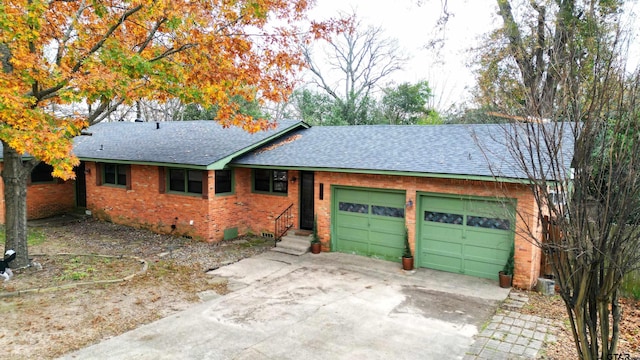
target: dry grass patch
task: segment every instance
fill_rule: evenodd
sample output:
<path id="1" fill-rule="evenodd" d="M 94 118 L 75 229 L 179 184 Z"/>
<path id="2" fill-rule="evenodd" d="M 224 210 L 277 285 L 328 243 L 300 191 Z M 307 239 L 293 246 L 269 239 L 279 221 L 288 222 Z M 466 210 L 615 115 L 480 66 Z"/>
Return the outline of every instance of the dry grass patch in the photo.
<path id="1" fill-rule="evenodd" d="M 201 243 L 187 239 L 155 234 L 145 231 L 92 220 L 75 221 L 66 224 L 40 227 L 43 239 L 39 244 L 30 246 L 30 257 L 43 266 L 41 270 L 33 268 L 17 271 L 13 279 L 4 283 L 0 295 L 0 315 L 3 319 L 3 325 L 0 329 L 0 348 L 13 359 L 50 359 L 121 333 L 187 308 L 200 301 L 198 294 L 204 291 L 214 291 L 220 294 L 227 293 L 226 282 L 212 281 L 205 270 L 222 266 L 270 249 L 274 243 L 255 237 L 247 237 L 218 244 Z M 109 282 L 127 277 L 131 278 L 125 281 Z M 142 272 L 143 259 L 148 267 Z"/>

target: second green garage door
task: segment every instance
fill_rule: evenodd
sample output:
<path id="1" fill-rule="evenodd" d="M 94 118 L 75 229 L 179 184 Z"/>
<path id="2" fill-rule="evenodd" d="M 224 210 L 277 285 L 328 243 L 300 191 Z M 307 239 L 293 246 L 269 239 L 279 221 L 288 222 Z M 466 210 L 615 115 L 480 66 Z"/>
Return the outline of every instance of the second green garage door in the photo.
<path id="1" fill-rule="evenodd" d="M 335 237 L 335 250 L 339 252 L 351 253 L 395 261 L 399 261 L 404 245 L 405 214 L 404 210 L 405 198 L 405 192 L 394 192 L 365 189 L 335 188 L 333 206 Z"/>
<path id="2" fill-rule="evenodd" d="M 498 279 L 498 273 L 503 267 L 507 260 L 514 242 L 513 224 L 515 217 L 514 204 L 508 201 L 501 202 L 494 199 L 464 198 L 433 195 L 422 195 L 420 199 L 419 213 L 416 218 L 419 222 L 420 241 L 419 248 L 419 265 L 423 267 L 493 279 Z"/>

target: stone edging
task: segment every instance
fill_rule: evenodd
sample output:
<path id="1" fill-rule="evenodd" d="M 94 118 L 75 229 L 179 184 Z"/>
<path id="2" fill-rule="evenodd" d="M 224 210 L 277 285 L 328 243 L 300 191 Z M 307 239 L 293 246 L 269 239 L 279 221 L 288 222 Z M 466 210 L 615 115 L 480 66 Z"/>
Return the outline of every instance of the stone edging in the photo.
<path id="1" fill-rule="evenodd" d="M 135 273 L 129 275 L 123 278 L 107 280 L 102 280 L 86 282 L 71 283 L 62 285 L 44 288 L 35 288 L 3 293 L 0 294 L 0 298 L 12 297 L 30 293 L 43 293 L 90 285 L 103 284 L 117 283 L 131 280 L 138 275 L 144 274 L 148 269 L 148 262 L 141 258 L 134 256 L 123 256 L 121 255 L 117 256 L 94 254 L 57 253 L 53 256 L 87 256 L 92 257 L 115 258 L 119 259 L 126 258 L 134 259 L 135 260 L 142 264 L 142 269 Z M 47 254 L 39 254 L 40 257 Z"/>

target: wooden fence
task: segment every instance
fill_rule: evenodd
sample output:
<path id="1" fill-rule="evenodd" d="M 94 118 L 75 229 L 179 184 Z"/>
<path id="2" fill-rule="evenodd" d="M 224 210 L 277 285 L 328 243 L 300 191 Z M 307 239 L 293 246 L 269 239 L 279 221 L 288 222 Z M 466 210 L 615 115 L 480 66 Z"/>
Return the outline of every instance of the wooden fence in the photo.
<path id="1" fill-rule="evenodd" d="M 557 245 L 554 244 L 559 244 L 562 238 L 562 232 L 556 224 L 554 220 L 549 218 L 549 216 L 544 216 L 542 223 L 543 228 L 542 241 L 542 252 L 540 268 L 540 277 L 553 278 L 554 275 L 553 271 L 551 253 Z"/>

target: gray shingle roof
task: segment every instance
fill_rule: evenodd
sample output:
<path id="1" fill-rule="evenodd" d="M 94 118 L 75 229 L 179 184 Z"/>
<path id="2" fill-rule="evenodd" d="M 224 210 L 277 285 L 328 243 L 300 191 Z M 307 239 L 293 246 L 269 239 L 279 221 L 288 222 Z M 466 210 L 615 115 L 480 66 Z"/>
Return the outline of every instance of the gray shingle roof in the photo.
<path id="1" fill-rule="evenodd" d="M 231 164 L 255 166 L 279 166 L 283 167 L 405 172 L 433 174 L 491 177 L 495 176 L 520 179 L 527 178 L 510 155 L 505 139 L 505 126 L 497 124 L 474 124 L 470 125 L 409 126 L 387 126 L 383 125 L 361 126 L 338 126 L 316 127 L 293 133 L 272 145 L 248 153 L 234 160 Z"/>
<path id="2" fill-rule="evenodd" d="M 208 166 L 220 160 L 249 148 L 265 140 L 299 127 L 304 126 L 302 122 L 290 120 L 283 120 L 278 122 L 277 129 L 250 134 L 239 128 L 234 127 L 224 128 L 214 121 L 161 122 L 158 130 L 154 122 L 123 122 L 101 123 L 92 126 L 85 131 L 92 134 L 91 136 L 79 136 L 74 139 L 74 153 L 81 159 L 85 159 L 174 164 L 197 166 Z"/>

